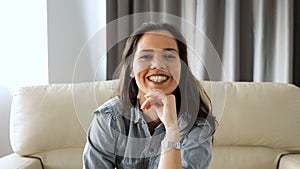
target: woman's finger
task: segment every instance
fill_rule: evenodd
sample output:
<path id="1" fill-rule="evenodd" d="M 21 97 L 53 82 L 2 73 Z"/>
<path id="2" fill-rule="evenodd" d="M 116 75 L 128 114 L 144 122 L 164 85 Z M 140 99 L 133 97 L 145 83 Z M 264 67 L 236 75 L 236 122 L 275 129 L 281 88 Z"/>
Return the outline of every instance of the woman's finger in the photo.
<path id="1" fill-rule="evenodd" d="M 152 98 L 147 98 L 141 106 L 142 111 L 143 109 L 146 110 L 150 109 L 151 107 L 150 99 Z"/>
<path id="2" fill-rule="evenodd" d="M 149 109 L 152 107 L 150 106 L 154 106 L 158 107 L 163 106 L 163 104 L 160 98 L 155 96 L 153 97 L 148 97 L 141 106 L 141 109 Z"/>
<path id="3" fill-rule="evenodd" d="M 161 90 L 157 89 L 156 89 L 154 90 L 153 90 L 144 96 L 147 98 L 153 97 L 157 97 L 155 98 L 160 99 L 163 101 L 166 97 L 166 96 Z"/>

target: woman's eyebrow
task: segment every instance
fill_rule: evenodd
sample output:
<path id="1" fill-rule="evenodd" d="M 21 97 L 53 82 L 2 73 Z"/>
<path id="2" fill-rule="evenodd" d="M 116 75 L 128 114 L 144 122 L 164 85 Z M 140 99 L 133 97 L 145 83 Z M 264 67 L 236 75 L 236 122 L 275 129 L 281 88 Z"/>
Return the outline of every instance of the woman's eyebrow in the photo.
<path id="1" fill-rule="evenodd" d="M 165 48 L 162 50 L 169 51 L 174 51 L 178 53 L 178 51 L 176 49 L 172 48 Z"/>
<path id="2" fill-rule="evenodd" d="M 139 52 L 154 52 L 154 50 L 152 49 L 144 49 Z"/>
<path id="3" fill-rule="evenodd" d="M 176 49 L 172 48 L 164 48 L 161 50 L 168 51 L 174 51 L 178 53 L 178 51 Z M 139 52 L 154 52 L 154 49 L 144 49 Z"/>

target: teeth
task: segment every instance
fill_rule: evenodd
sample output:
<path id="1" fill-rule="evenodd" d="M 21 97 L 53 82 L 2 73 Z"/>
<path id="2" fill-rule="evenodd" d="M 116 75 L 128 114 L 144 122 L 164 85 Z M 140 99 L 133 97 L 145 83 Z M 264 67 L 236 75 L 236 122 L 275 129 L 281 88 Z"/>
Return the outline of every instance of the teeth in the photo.
<path id="1" fill-rule="evenodd" d="M 161 82 L 166 80 L 168 78 L 165 76 L 150 76 L 149 79 L 154 82 Z"/>

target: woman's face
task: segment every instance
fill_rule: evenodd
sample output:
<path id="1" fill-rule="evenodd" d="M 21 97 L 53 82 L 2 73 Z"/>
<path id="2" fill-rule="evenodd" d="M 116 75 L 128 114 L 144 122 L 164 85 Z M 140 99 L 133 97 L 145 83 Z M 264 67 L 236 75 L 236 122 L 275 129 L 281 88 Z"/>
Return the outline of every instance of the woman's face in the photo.
<path id="1" fill-rule="evenodd" d="M 176 41 L 172 35 L 172 34 L 164 30 L 148 32 L 143 35 L 138 42 L 136 51 L 134 57 L 131 76 L 135 78 L 140 94 L 146 94 L 154 89 L 158 89 L 162 90 L 166 94 L 171 94 L 175 90 L 179 83 L 180 77 L 181 67 L 181 63 L 178 49 Z"/>

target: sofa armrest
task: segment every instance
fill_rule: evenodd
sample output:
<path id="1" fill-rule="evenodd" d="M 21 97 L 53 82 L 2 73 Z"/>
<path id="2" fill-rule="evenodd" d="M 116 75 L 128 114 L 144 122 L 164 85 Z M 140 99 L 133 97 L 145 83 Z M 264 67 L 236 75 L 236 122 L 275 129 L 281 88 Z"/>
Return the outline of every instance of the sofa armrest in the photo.
<path id="1" fill-rule="evenodd" d="M 279 164 L 279 169 L 299 169 L 300 167 L 300 154 L 289 154 L 287 155 L 283 155 L 285 156 L 281 157 Z"/>
<path id="2" fill-rule="evenodd" d="M 35 158 L 25 157 L 23 157 L 15 153 L 5 156 L 0 158 L 0 168 L 11 169 L 43 169 L 42 165 L 39 159 Z"/>

